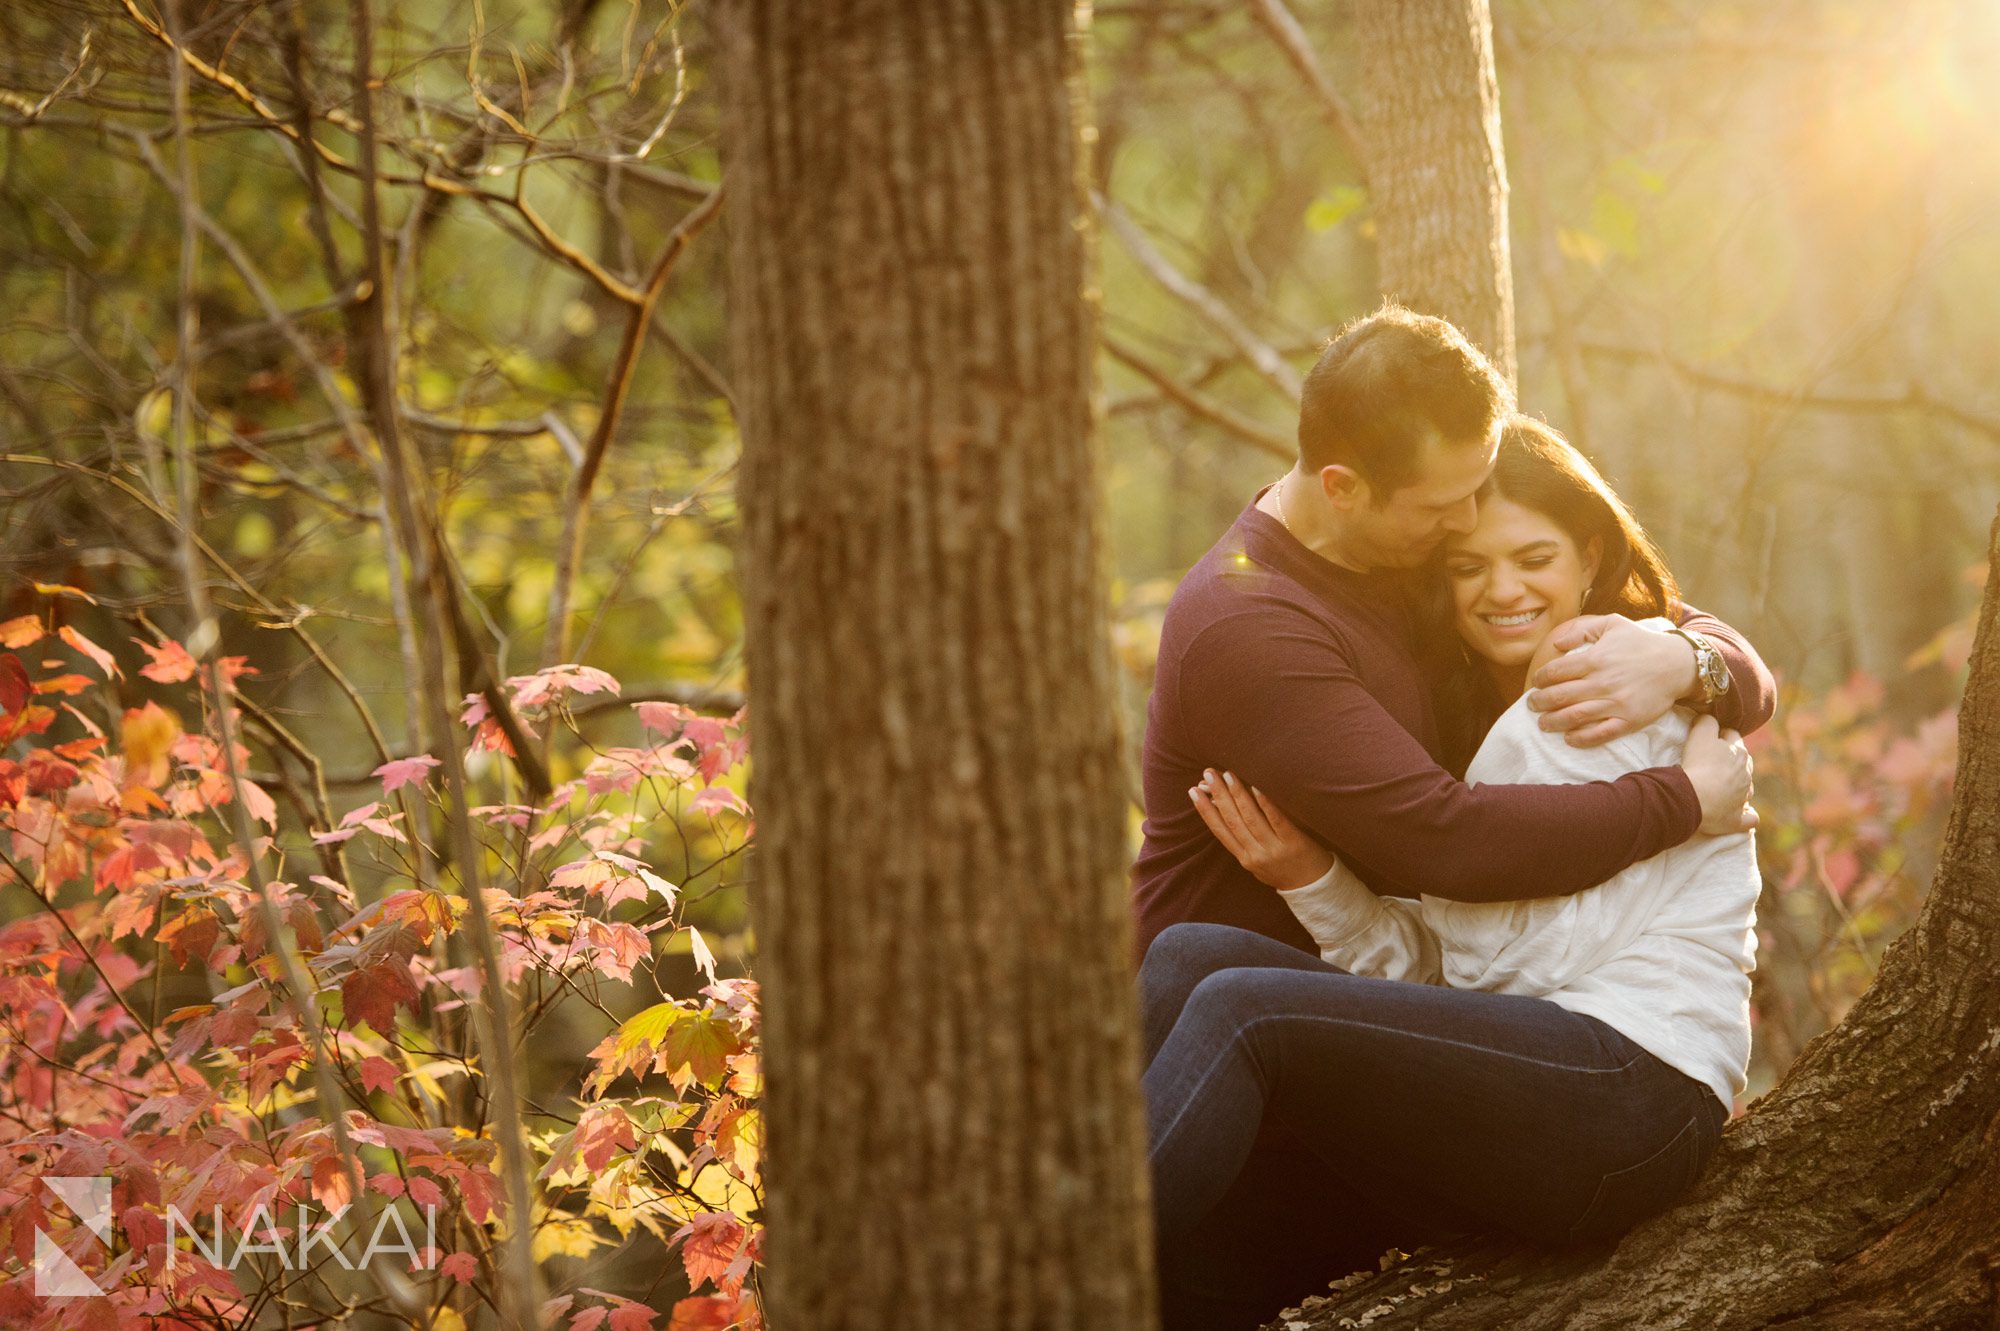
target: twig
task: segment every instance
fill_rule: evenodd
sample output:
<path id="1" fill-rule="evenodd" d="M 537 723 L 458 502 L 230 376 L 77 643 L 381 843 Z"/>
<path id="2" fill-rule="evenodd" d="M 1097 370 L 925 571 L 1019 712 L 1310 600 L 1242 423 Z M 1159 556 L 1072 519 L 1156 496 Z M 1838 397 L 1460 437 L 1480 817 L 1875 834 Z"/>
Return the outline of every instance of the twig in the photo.
<path id="1" fill-rule="evenodd" d="M 1282 0 L 1251 0 L 1251 16 L 1271 37 L 1320 102 L 1332 127 L 1349 151 L 1357 168 L 1365 172 L 1367 160 L 1352 112 L 1321 66 L 1304 29 Z"/>
<path id="2" fill-rule="evenodd" d="M 1219 297 L 1172 266 L 1124 212 L 1102 195 L 1093 193 L 1096 206 L 1133 259 L 1168 292 L 1183 301 L 1241 352 L 1259 375 L 1295 403 L 1302 394 L 1302 377 L 1265 341 L 1257 337 Z"/>
<path id="3" fill-rule="evenodd" d="M 1150 382 L 1166 397 L 1196 416 L 1219 426 L 1227 433 L 1281 459 L 1295 460 L 1296 448 L 1292 442 L 1270 432 L 1253 422 L 1183 386 L 1162 370 L 1148 362 L 1130 347 L 1107 335 L 1101 340 L 1106 352 Z"/>
<path id="4" fill-rule="evenodd" d="M 1933 415 L 2000 443 L 2000 418 L 1947 399 L 1914 380 L 1901 387 L 1828 389 L 1776 384 L 1731 375 L 1695 364 L 1661 348 L 1646 348 L 1598 340 L 1578 339 L 1577 346 L 1583 355 L 1630 364 L 1661 366 L 1684 382 L 1768 405 L 1866 413 L 1887 413 L 1913 409 Z"/>
<path id="5" fill-rule="evenodd" d="M 642 300 L 631 310 L 621 345 L 611 373 L 606 399 L 572 480 L 565 507 L 542 656 L 544 669 L 562 663 L 569 645 L 570 600 L 588 520 L 591 492 L 619 423 L 654 310 L 674 264 L 693 238 L 720 209 L 725 191 L 720 187 L 682 219 L 666 241 L 644 290 Z"/>

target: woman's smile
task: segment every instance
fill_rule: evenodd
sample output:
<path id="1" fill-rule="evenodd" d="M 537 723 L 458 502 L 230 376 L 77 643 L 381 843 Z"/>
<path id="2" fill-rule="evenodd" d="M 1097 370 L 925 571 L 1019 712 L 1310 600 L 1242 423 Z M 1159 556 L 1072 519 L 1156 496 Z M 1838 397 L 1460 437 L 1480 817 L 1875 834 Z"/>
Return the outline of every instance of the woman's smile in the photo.
<path id="1" fill-rule="evenodd" d="M 1480 616 L 1495 632 L 1505 636 L 1510 636 L 1527 631 L 1543 617 L 1544 611 L 1541 607 L 1531 610 L 1511 612 L 1503 614 L 1484 614 Z"/>

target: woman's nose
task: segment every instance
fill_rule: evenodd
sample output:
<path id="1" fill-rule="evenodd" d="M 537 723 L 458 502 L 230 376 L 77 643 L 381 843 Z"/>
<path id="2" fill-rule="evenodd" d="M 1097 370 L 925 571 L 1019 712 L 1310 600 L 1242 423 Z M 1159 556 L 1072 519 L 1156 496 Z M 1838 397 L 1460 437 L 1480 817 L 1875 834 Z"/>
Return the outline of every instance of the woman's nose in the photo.
<path id="1" fill-rule="evenodd" d="M 1488 583 L 1487 592 L 1488 599 L 1497 605 L 1506 606 L 1519 599 L 1523 590 L 1522 583 L 1516 574 L 1503 566 L 1495 569 Z"/>

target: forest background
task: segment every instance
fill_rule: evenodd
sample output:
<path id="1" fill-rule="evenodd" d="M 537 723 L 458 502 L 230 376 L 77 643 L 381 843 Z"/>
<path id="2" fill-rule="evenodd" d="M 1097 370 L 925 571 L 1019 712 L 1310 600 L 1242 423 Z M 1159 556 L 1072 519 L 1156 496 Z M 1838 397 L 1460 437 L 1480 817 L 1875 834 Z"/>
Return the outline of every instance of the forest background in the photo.
<path id="1" fill-rule="evenodd" d="M 371 135 L 349 84 L 358 38 L 347 14 L 289 5 L 72 1 L 0 12 L 0 419 L 7 421 L 0 631 L 50 703 L 121 740 L 66 755 L 79 781 L 130 785 L 149 703 L 194 736 L 206 711 L 171 649 L 195 634 L 187 569 L 218 608 L 222 651 L 243 658 L 242 756 L 177 749 L 158 789 L 214 777 L 178 816 L 227 818 L 269 790 L 268 832 L 354 927 L 358 939 L 404 909 L 414 972 L 306 948 L 332 1031 L 380 1122 L 436 1130 L 478 1104 L 410 1038 L 413 1013 L 448 1029 L 457 920 L 426 915 L 431 853 L 398 832 L 424 822 L 426 707 L 481 695 L 467 787 L 532 849 L 553 899 L 494 923 L 506 962 L 530 969 L 534 1027 L 517 1069 L 528 1147 L 552 1185 L 533 1250 L 583 1320 L 683 1304 L 682 1323 L 737 1317 L 756 1248 L 755 1024 L 746 897 L 755 889 L 742 780 L 742 613 L 734 571 L 734 397 L 726 334 L 714 36 L 703 5 L 407 3 L 374 16 Z M 1499 3 L 1492 14 L 1506 155 L 1521 399 L 1592 454 L 1664 547 L 1691 599 L 1745 630 L 1789 685 L 1780 720 L 1758 743 L 1765 868 L 1753 1098 L 1864 989 L 1885 946 L 1913 919 L 1937 849 L 1983 536 L 2000 491 L 2000 338 L 1985 294 L 2000 271 L 1991 7 L 1928 0 L 1907 6 Z M 1298 377 L 1329 330 L 1377 301 L 1374 218 L 1338 90 L 1354 81 L 1340 5 L 1108 4 L 1098 5 L 1087 38 L 1101 226 L 1103 456 L 1126 735 L 1139 736 L 1160 615 L 1175 582 L 1261 484 L 1286 467 Z M 158 1011 L 215 1009 L 281 954 L 226 929 L 256 911 L 253 894 L 215 906 L 221 949 L 157 946 L 108 986 L 141 985 Z M 430 1318 L 488 1296 L 495 1257 L 476 1230 L 486 1161 L 452 1155 L 448 1133 L 429 1147 L 472 1223 Z M 389 383 L 406 461 L 386 467 L 355 429 Z M 247 1111 L 277 1133 L 302 1101 L 246 1073 Z M 47 894 L 16 881 L 0 897 L 0 923 L 48 921 Z M 209 1047 L 239 1072 L 271 1056 L 269 1031 Z M 367 1142 L 299 1147 L 305 1172 L 370 1157 Z M 513 829 L 553 787 L 575 796 L 562 818 Z M 398 571 L 429 552 L 443 613 Z M 444 682 L 443 642 L 487 666 Z M 378 153 L 376 222 L 354 180 Z M 362 239 L 374 225 L 392 264 L 371 274 Z M 606 1196 L 586 1175 L 620 1172 L 636 1193 Z M 394 373 L 377 380 L 356 354 L 391 349 Z M 659 1241 L 683 1250 L 663 1283 Z"/>

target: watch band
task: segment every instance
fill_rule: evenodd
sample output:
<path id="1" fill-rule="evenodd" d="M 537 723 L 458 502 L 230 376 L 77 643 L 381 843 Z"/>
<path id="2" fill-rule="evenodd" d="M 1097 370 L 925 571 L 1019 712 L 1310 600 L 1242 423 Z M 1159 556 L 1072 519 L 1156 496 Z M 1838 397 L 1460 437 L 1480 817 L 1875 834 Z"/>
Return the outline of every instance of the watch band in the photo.
<path id="1" fill-rule="evenodd" d="M 1675 626 L 1668 630 L 1689 643 L 1695 652 L 1696 662 L 1696 687 L 1699 693 L 1698 704 L 1706 709 L 1726 694 L 1732 681 L 1726 664 L 1717 650 L 1703 635 Z"/>

